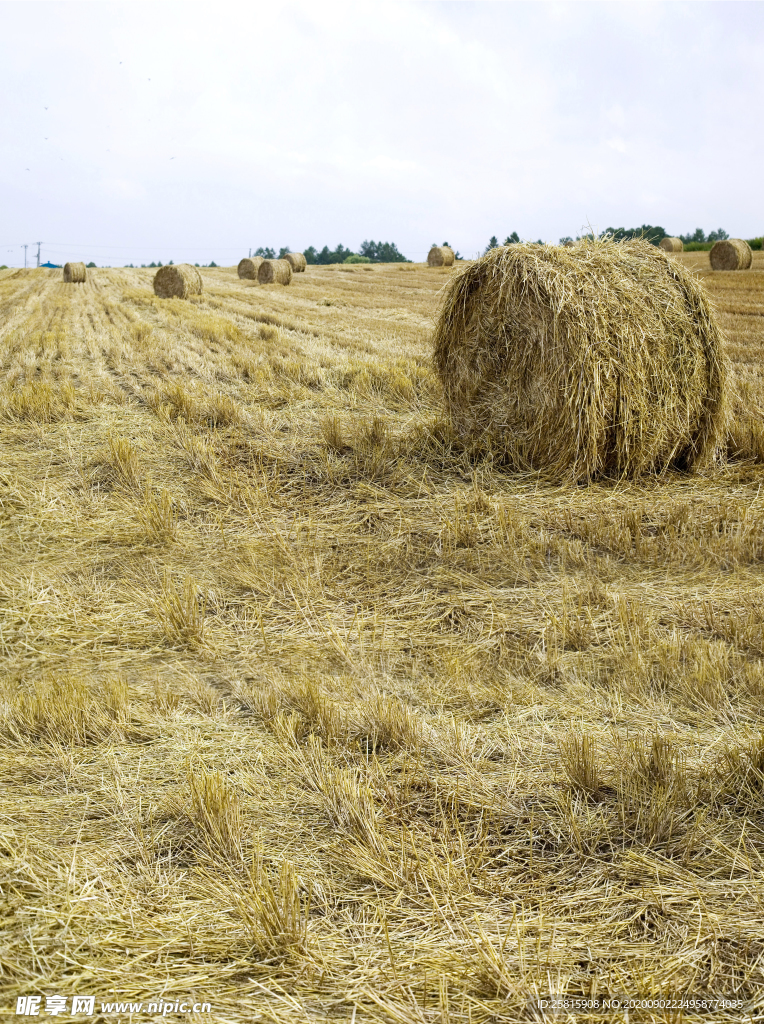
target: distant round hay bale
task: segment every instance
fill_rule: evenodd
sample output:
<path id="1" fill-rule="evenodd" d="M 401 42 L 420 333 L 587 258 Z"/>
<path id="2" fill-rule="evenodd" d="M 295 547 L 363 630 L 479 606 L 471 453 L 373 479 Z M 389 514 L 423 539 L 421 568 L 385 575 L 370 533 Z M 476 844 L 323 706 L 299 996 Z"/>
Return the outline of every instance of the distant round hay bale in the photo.
<path id="1" fill-rule="evenodd" d="M 752 250 L 745 240 L 735 238 L 717 241 L 713 246 L 710 252 L 710 262 L 713 270 L 742 270 L 750 268 L 752 261 Z"/>
<path id="2" fill-rule="evenodd" d="M 245 258 L 240 261 L 237 269 L 239 278 L 253 280 L 257 280 L 259 268 L 263 261 L 263 257 L 257 256 L 249 258 Z"/>
<path id="3" fill-rule="evenodd" d="M 683 250 L 683 243 L 680 238 L 667 236 L 662 239 L 659 244 L 660 248 L 669 253 L 682 252 Z"/>
<path id="4" fill-rule="evenodd" d="M 575 241 L 571 239 L 567 239 L 566 241 L 562 243 L 563 247 L 574 247 L 576 243 L 575 242 Z"/>
<path id="5" fill-rule="evenodd" d="M 453 250 L 447 246 L 433 246 L 428 253 L 427 261 L 429 266 L 440 267 L 444 266 L 448 267 L 453 265 L 455 258 Z"/>
<path id="6" fill-rule="evenodd" d="M 82 262 L 77 262 L 71 263 L 67 262 L 64 266 L 64 282 L 69 283 L 83 283 L 86 281 L 87 273 L 85 264 Z"/>
<path id="7" fill-rule="evenodd" d="M 285 259 L 276 259 L 274 260 L 264 260 L 260 266 L 258 272 L 258 281 L 262 284 L 279 283 L 287 286 L 291 281 L 292 275 L 292 265 Z"/>
<path id="8" fill-rule="evenodd" d="M 188 264 L 162 266 L 156 273 L 153 282 L 155 294 L 160 297 L 167 298 L 177 297 L 185 299 L 192 295 L 198 295 L 202 293 L 203 288 L 201 276 L 197 268 Z"/>
<path id="9" fill-rule="evenodd" d="M 307 265 L 306 259 L 303 253 L 286 253 L 284 258 L 290 265 L 294 273 L 304 272 Z"/>
<path id="10" fill-rule="evenodd" d="M 670 468 L 692 470 L 712 456 L 725 431 L 727 365 L 721 333 L 705 292 L 692 274 L 657 247 L 638 239 L 617 243 L 611 240 L 582 241 L 572 248 L 523 244 L 496 248 L 455 275 L 449 283 L 435 331 L 434 359 L 452 422 L 463 436 L 479 436 L 516 469 L 541 471 L 553 479 L 587 481 L 600 477 L 636 477 Z"/>

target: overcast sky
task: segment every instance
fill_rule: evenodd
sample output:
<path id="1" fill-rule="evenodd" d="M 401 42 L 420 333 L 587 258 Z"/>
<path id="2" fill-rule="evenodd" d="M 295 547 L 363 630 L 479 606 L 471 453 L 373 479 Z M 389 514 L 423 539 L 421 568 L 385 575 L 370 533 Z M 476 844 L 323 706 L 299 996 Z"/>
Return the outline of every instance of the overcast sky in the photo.
<path id="1" fill-rule="evenodd" d="M 43 241 L 42 260 L 91 259 L 100 265 L 163 260 L 232 264 L 255 247 L 359 246 L 364 239 L 392 241 L 412 259 L 423 259 L 431 243 L 449 242 L 467 256 L 482 250 L 491 235 L 553 240 L 594 227 L 660 224 L 673 234 L 724 227 L 732 236 L 755 237 L 764 233 L 761 174 L 764 151 L 764 6 L 760 3 L 627 3 L 381 2 L 113 3 L 91 2 L 0 2 L 0 129 L 2 133 L 0 263 L 23 265 L 22 244 Z"/>

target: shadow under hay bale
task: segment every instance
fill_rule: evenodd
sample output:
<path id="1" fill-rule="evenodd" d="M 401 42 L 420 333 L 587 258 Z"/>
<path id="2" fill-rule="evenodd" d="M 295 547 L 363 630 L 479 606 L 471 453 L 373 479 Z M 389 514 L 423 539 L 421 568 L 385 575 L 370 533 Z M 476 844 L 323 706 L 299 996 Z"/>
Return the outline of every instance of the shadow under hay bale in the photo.
<path id="1" fill-rule="evenodd" d="M 660 248 L 669 253 L 682 252 L 683 250 L 683 243 L 681 239 L 676 237 L 664 237 L 660 243 Z"/>
<path id="2" fill-rule="evenodd" d="M 428 253 L 427 261 L 429 266 L 439 267 L 446 266 L 453 266 L 455 258 L 453 250 L 447 246 L 433 246 Z"/>
<path id="3" fill-rule="evenodd" d="M 68 261 L 64 266 L 63 278 L 65 283 L 85 283 L 87 276 L 87 272 L 85 264 L 81 262 L 69 263 Z"/>
<path id="4" fill-rule="evenodd" d="M 263 257 L 257 256 L 249 258 L 245 258 L 240 261 L 237 268 L 238 275 L 240 279 L 257 280 L 259 268 L 263 261 Z"/>
<path id="5" fill-rule="evenodd" d="M 741 270 L 750 269 L 752 262 L 752 250 L 746 241 L 741 239 L 727 239 L 716 242 L 710 252 L 710 262 L 713 270 Z"/>
<path id="6" fill-rule="evenodd" d="M 258 279 L 259 283 L 264 284 L 279 283 L 287 286 L 291 281 L 292 275 L 292 265 L 285 259 L 279 259 L 277 260 L 264 260 L 260 266 L 258 272 Z"/>
<path id="7" fill-rule="evenodd" d="M 294 273 L 300 273 L 305 271 L 307 264 L 306 258 L 303 253 L 286 253 L 284 258 L 290 265 Z"/>
<path id="8" fill-rule="evenodd" d="M 202 293 L 203 288 L 201 275 L 196 268 L 188 264 L 180 264 L 161 267 L 155 275 L 153 284 L 155 294 L 160 297 L 167 298 L 176 297 L 185 299 L 193 295 L 198 295 Z"/>
<path id="9" fill-rule="evenodd" d="M 436 327 L 434 357 L 452 423 L 461 434 L 487 435 L 499 454 L 517 469 L 537 470 L 554 479 L 584 481 L 603 476 L 641 476 L 670 468 L 695 469 L 712 456 L 725 431 L 727 366 L 721 333 L 703 288 L 682 265 L 645 241 L 583 241 L 573 248 L 532 244 L 497 247 L 456 275 L 449 283 Z"/>

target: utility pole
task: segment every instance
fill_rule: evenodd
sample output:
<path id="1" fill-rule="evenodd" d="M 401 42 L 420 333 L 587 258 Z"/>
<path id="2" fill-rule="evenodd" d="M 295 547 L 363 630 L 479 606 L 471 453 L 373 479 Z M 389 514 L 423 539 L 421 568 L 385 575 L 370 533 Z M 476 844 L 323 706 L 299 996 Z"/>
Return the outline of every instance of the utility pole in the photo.
<path id="1" fill-rule="evenodd" d="M 251 246 L 249 249 L 249 257 L 250 259 L 252 254 L 251 251 Z"/>
<path id="2" fill-rule="evenodd" d="M 40 266 L 40 252 L 41 242 L 38 241 L 37 246 L 37 268 L 41 267 Z"/>
<path id="3" fill-rule="evenodd" d="M 25 258 L 24 267 L 27 268 L 27 253 L 28 245 L 24 244 L 23 247 L 25 251 Z"/>

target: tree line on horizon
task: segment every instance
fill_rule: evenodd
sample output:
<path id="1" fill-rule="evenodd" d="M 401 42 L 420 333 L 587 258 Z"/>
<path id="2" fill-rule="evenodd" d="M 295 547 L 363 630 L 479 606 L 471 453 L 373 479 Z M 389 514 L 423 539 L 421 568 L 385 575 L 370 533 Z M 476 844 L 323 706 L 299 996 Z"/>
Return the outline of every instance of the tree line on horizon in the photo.
<path id="1" fill-rule="evenodd" d="M 395 243 L 365 240 L 356 252 L 339 243 L 334 250 L 325 245 L 320 251 L 313 245 L 302 251 L 307 263 L 313 265 L 326 265 L 340 263 L 405 263 L 412 262 L 401 253 Z M 663 239 L 672 236 L 661 226 L 644 224 L 636 228 L 609 227 L 597 235 L 591 233 L 575 237 L 564 236 L 559 239 L 560 243 L 610 236 L 616 241 L 634 238 L 642 238 L 657 247 Z M 694 232 L 678 235 L 686 249 L 709 248 L 717 241 L 729 238 L 729 234 L 721 227 L 706 233 L 699 226 Z M 280 259 L 293 250 L 290 246 L 283 246 L 277 251 L 271 247 L 259 247 L 251 254 L 266 259 Z M 497 236 L 492 236 L 484 250 L 484 254 L 500 246 L 520 243 L 521 239 L 517 231 L 513 231 L 500 243 Z M 754 249 L 762 249 L 762 237 L 747 240 Z M 163 267 L 161 260 L 141 265 L 144 269 Z M 195 263 L 195 266 L 215 268 L 219 265 L 213 261 L 208 264 Z M 538 244 L 544 244 L 543 239 L 537 239 Z M 455 252 L 456 260 L 461 258 L 459 253 Z M 174 265 L 171 259 L 167 265 Z"/>
<path id="2" fill-rule="evenodd" d="M 657 247 L 665 237 L 673 237 L 661 226 L 644 224 L 640 227 L 627 229 L 623 227 L 609 227 L 597 235 L 591 233 L 576 237 L 575 241 L 586 239 L 591 240 L 609 235 L 616 241 L 637 238 L 642 238 Z M 728 239 L 730 234 L 722 228 L 718 228 L 706 234 L 702 228 L 696 228 L 694 232 L 676 236 L 680 238 L 686 249 L 703 248 L 710 248 L 716 241 Z M 499 243 L 497 236 L 492 236 L 484 250 L 484 254 L 500 245 L 518 244 L 521 240 L 517 232 L 506 237 L 503 243 Z M 762 238 L 747 240 L 756 250 L 762 247 Z M 575 240 L 571 236 L 563 236 L 559 241 L 560 245 Z M 542 239 L 538 239 L 538 244 L 544 244 Z"/>
<path id="3" fill-rule="evenodd" d="M 365 240 L 356 252 L 339 243 L 333 250 L 325 245 L 320 251 L 313 245 L 302 251 L 307 263 L 311 265 L 324 265 L 349 262 L 376 263 L 390 263 L 411 262 L 398 249 L 396 243 L 369 240 Z M 284 258 L 287 253 L 295 251 L 288 246 L 283 246 L 278 252 L 270 247 L 259 247 L 253 252 L 253 256 L 260 256 L 266 259 Z"/>

